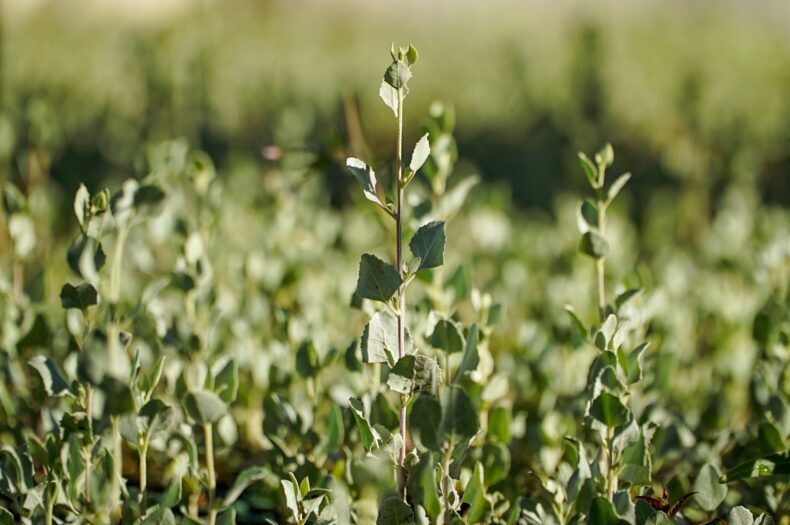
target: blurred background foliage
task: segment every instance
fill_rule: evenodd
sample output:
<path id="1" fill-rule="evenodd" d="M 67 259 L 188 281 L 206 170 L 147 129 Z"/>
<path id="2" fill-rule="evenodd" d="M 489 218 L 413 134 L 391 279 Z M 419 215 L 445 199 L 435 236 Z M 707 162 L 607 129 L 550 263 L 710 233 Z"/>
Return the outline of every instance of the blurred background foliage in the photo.
<path id="1" fill-rule="evenodd" d="M 448 226 L 447 285 L 465 299 L 458 317 L 471 322 L 482 290 L 503 309 L 488 345 L 492 357 L 483 376 L 500 370 L 511 385 L 496 402 L 512 414 L 511 475 L 500 487 L 512 498 L 535 489 L 527 471 L 555 474 L 566 451 L 562 436 L 582 433 L 580 396 L 595 349 L 578 345 L 564 307 L 571 303 L 588 322 L 595 317 L 594 266 L 577 252 L 576 207 L 585 184 L 575 151 L 595 151 L 608 140 L 616 150 L 615 172 L 632 171 L 633 179 L 610 213 L 607 282 L 613 292 L 643 287 L 638 303 L 651 351 L 645 356 L 648 392 L 634 402 L 667 428 L 655 441 L 655 482 L 687 489 L 700 464 L 714 460 L 729 468 L 748 458 L 786 448 L 790 431 L 788 352 L 788 281 L 790 277 L 790 14 L 786 1 L 625 2 L 411 1 L 392 3 L 357 1 L 135 2 L 3 0 L 0 75 L 0 179 L 21 188 L 35 229 L 31 249 L 13 259 L 5 214 L 0 216 L 1 290 L 10 293 L 13 265 L 21 262 L 29 310 L 4 308 L 3 343 L 7 387 L 2 439 L 12 442 L 36 421 L 35 406 L 42 403 L 35 381 L 22 378 L 23 363 L 42 346 L 59 359 L 70 351 L 56 292 L 70 276 L 64 255 L 77 227 L 70 212 L 75 191 L 81 181 L 92 192 L 153 173 L 171 197 L 162 215 L 131 234 L 122 290 L 129 304 L 149 282 L 176 268 L 190 227 L 202 232 L 212 269 L 209 307 L 223 318 L 209 353 L 231 355 L 239 362 L 242 388 L 234 414 L 239 432 L 225 441 L 226 475 L 245 463 L 272 463 L 263 435 L 277 435 L 298 450 L 317 442 L 329 409 L 306 396 L 304 382 L 294 379 L 294 350 L 309 337 L 322 354 L 345 348 L 361 332 L 365 317 L 349 307 L 360 252 L 381 246 L 388 232 L 375 215 L 354 205 L 362 200 L 343 164 L 348 154 L 371 160 L 386 188 L 391 180 L 393 118 L 376 95 L 389 42 L 413 42 L 420 52 L 406 118 L 407 145 L 419 138 L 434 100 L 450 103 L 459 160 L 450 185 L 472 173 L 482 178 L 465 207 Z M 338 365 L 321 377 L 326 400 L 341 404 L 365 388 Z M 766 484 L 734 490 L 730 499 L 775 509 L 787 486 L 774 490 Z M 204 198 L 195 199 L 187 178 L 195 158 L 217 178 Z M 52 332 L 45 341 L 23 339 L 39 312 Z M 299 422 L 284 426 L 273 405 L 283 399 L 297 407 Z M 180 306 L 164 300 L 152 317 L 178 318 Z M 756 422 L 774 424 L 781 439 L 767 443 Z M 136 336 L 152 349 L 159 345 L 149 326 Z M 273 509 L 279 488 L 275 479 L 262 506 Z M 177 354 L 188 350 L 165 340 L 166 351 Z"/>
<path id="2" fill-rule="evenodd" d="M 48 170 L 69 196 L 80 178 L 97 184 L 109 175 L 128 172 L 145 143 L 180 136 L 209 153 L 221 167 L 244 155 L 255 158 L 264 144 L 314 149 L 334 161 L 347 144 L 354 150 L 369 148 L 380 158 L 391 154 L 386 137 L 392 125 L 372 88 L 381 74 L 376 58 L 391 40 L 413 41 L 427 59 L 430 72 L 416 81 L 411 108 L 426 108 L 435 98 L 451 101 L 458 107 L 456 133 L 462 158 L 481 172 L 487 182 L 500 183 L 519 206 L 549 210 L 559 191 L 580 188 L 573 152 L 597 148 L 608 138 L 616 147 L 619 158 L 636 173 L 631 213 L 642 218 L 656 193 L 666 192 L 710 215 L 727 183 L 750 178 L 762 202 L 788 205 L 787 172 L 790 165 L 790 19 L 785 2 L 596 2 L 402 2 L 396 5 L 361 1 L 317 2 L 54 2 L 4 0 L 2 88 L 5 116 L 19 132 L 15 144 L 40 143 L 47 151 Z M 347 178 L 333 166 L 325 175 L 336 204 L 345 202 Z M 412 110 L 406 129 L 415 129 L 423 112 Z"/>

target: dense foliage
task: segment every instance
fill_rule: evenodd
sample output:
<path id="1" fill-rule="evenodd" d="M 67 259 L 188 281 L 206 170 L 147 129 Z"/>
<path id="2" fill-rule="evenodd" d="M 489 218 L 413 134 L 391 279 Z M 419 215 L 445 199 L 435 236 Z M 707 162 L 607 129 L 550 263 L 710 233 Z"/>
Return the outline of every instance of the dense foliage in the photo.
<path id="1" fill-rule="evenodd" d="M 362 186 L 356 206 L 333 208 L 324 180 L 326 158 L 290 147 L 264 152 L 277 163 L 233 162 L 218 172 L 210 156 L 180 140 L 156 142 L 137 161 L 143 176 L 78 186 L 69 220 L 57 213 L 60 196 L 45 170 L 49 141 L 33 132 L 4 151 L 18 167 L 3 183 L 0 326 L 0 523 L 234 523 L 359 524 L 458 523 L 539 524 L 790 523 L 790 348 L 790 213 L 762 204 L 754 177 L 731 180 L 711 218 L 689 210 L 688 200 L 656 199 L 635 224 L 625 207 L 631 177 L 608 144 L 594 155 L 579 154 L 574 176 L 588 186 L 586 193 L 557 199 L 553 218 L 525 216 L 476 177 L 456 170 L 455 112 L 450 104 L 431 103 L 419 133 L 403 113 L 425 111 L 408 95 L 413 75 L 431 76 L 412 46 L 393 50 L 378 91 L 389 123 L 394 168 L 348 157 L 345 176 Z M 9 136 L 26 132 L 8 121 Z"/>

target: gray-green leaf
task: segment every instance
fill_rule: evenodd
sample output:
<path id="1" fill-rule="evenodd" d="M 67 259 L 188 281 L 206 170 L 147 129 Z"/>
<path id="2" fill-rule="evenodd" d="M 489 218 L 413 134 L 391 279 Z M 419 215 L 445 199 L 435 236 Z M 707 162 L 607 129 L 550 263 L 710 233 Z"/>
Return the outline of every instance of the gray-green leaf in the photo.
<path id="1" fill-rule="evenodd" d="M 401 394 L 411 394 L 422 391 L 431 391 L 435 390 L 439 383 L 441 374 L 438 365 L 434 359 L 423 355 L 406 355 L 400 359 L 390 371 L 387 380 L 387 384 L 392 390 Z"/>
<path id="2" fill-rule="evenodd" d="M 386 363 L 393 367 L 397 361 L 398 351 L 398 332 L 397 317 L 387 309 L 374 313 L 364 330 L 361 340 L 361 350 L 363 363 Z M 406 347 L 405 353 L 411 353 L 411 339 L 407 334 L 405 343 Z"/>
<path id="3" fill-rule="evenodd" d="M 583 234 L 580 244 L 580 251 L 596 259 L 603 258 L 608 253 L 609 249 L 608 243 L 604 237 L 593 231 L 588 231 Z"/>
<path id="4" fill-rule="evenodd" d="M 227 406 L 217 394 L 207 391 L 195 391 L 189 393 L 185 400 L 185 406 L 188 414 L 197 422 L 203 424 L 212 424 L 218 422 L 227 412 Z"/>
<path id="5" fill-rule="evenodd" d="M 706 463 L 699 472 L 694 482 L 694 489 L 697 493 L 693 496 L 695 501 L 703 510 L 710 512 L 715 511 L 727 495 L 727 486 L 719 481 L 721 474 L 716 466 L 710 463 Z"/>
<path id="6" fill-rule="evenodd" d="M 410 506 L 397 496 L 387 496 L 381 503 L 376 520 L 376 525 L 410 525 L 414 524 L 414 514 Z"/>
<path id="7" fill-rule="evenodd" d="M 227 492 L 223 501 L 224 506 L 230 506 L 239 498 L 246 488 L 255 482 L 264 479 L 267 473 L 265 467 L 256 466 L 245 468 L 238 476 L 237 476 L 230 490 Z"/>
<path id="8" fill-rule="evenodd" d="M 471 438 L 478 432 L 479 426 L 477 412 L 468 395 L 458 385 L 449 385 L 442 394 L 442 417 L 439 428 L 440 442 L 454 437 L 458 441 Z"/>
<path id="9" fill-rule="evenodd" d="M 47 395 L 54 396 L 66 395 L 71 394 L 68 383 L 66 382 L 56 364 L 50 359 L 44 356 L 38 356 L 34 357 L 28 361 L 28 364 L 37 371 L 41 378 Z"/>
<path id="10" fill-rule="evenodd" d="M 78 309 L 83 310 L 98 303 L 98 294 L 95 288 L 90 283 L 84 282 L 76 286 L 67 283 L 62 287 L 60 295 L 61 304 L 64 309 Z"/>
<path id="11" fill-rule="evenodd" d="M 346 160 L 346 165 L 362 187 L 365 197 L 369 200 L 383 206 L 376 192 L 376 188 L 377 182 L 374 170 L 364 162 L 356 158 L 351 157 Z"/>
<path id="12" fill-rule="evenodd" d="M 589 413 L 597 420 L 612 428 L 616 427 L 623 424 L 627 421 L 628 414 L 628 410 L 620 401 L 617 397 L 607 392 L 602 392 L 593 402 Z"/>
<path id="13" fill-rule="evenodd" d="M 430 393 L 422 393 L 415 400 L 409 415 L 409 420 L 411 431 L 415 440 L 423 447 L 437 452 L 441 450 L 441 444 L 439 437 L 442 409 L 438 399 Z"/>
<path id="14" fill-rule="evenodd" d="M 395 89 L 400 89 L 405 88 L 408 82 L 411 78 L 412 74 L 408 66 L 403 62 L 399 60 L 396 60 L 388 67 L 384 74 L 384 80 Z"/>
<path id="15" fill-rule="evenodd" d="M 402 278 L 400 274 L 393 265 L 387 263 L 375 256 L 370 254 L 363 254 L 360 261 L 358 279 L 356 293 L 359 297 L 384 302 L 388 301 L 398 289 L 403 282 Z"/>
<path id="16" fill-rule="evenodd" d="M 413 172 L 417 172 L 423 165 L 427 159 L 430 153 L 430 147 L 428 139 L 428 133 L 426 133 L 417 142 L 413 151 L 409 167 Z"/>
<path id="17" fill-rule="evenodd" d="M 470 372 L 475 370 L 479 363 L 479 356 L 477 348 L 479 329 L 477 324 L 472 324 L 469 329 L 466 339 L 466 344 L 461 363 L 459 366 L 453 379 L 453 383 L 458 382 L 466 372 Z"/>
<path id="18" fill-rule="evenodd" d="M 457 324 L 450 320 L 446 319 L 440 319 L 436 324 L 430 336 L 430 344 L 436 348 L 440 349 L 448 353 L 454 353 L 461 352 L 464 348 L 464 341 Z"/>
<path id="19" fill-rule="evenodd" d="M 420 227 L 410 241 L 409 246 L 414 256 L 421 258 L 420 269 L 437 267 L 443 264 L 444 260 L 444 251 L 446 239 L 443 221 L 432 221 Z"/>

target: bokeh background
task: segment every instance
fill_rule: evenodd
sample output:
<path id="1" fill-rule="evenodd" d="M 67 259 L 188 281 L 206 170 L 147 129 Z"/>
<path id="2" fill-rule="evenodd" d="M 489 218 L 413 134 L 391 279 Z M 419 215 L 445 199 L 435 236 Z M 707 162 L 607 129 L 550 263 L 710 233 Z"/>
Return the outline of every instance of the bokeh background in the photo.
<path id="1" fill-rule="evenodd" d="M 369 147 L 378 158 L 392 155 L 389 134 L 394 122 L 381 108 L 376 89 L 390 43 L 413 42 L 422 55 L 407 116 L 407 131 L 414 137 L 431 101 L 441 99 L 455 104 L 460 157 L 488 183 L 500 185 L 520 207 L 549 210 L 558 192 L 582 188 L 575 171 L 575 150 L 591 150 L 611 140 L 625 166 L 634 173 L 632 213 L 641 217 L 659 193 L 667 193 L 708 214 L 716 207 L 723 187 L 735 180 L 752 183 L 762 203 L 787 206 L 790 201 L 787 175 L 790 164 L 790 8 L 782 0 L 758 2 L 634 2 L 409 1 L 393 3 L 342 0 L 338 2 L 82 1 L 57 2 L 4 0 L 2 47 L 3 158 L 35 142 L 47 151 L 42 169 L 71 196 L 79 179 L 94 183 L 131 172 L 146 143 L 180 136 L 209 153 L 220 168 L 242 157 L 259 160 L 262 146 L 308 147 L 332 158 L 343 158 L 338 149 Z M 347 177 L 331 166 L 323 173 L 335 204 L 347 203 Z M 18 133 L 9 141 L 8 121 Z"/>
<path id="2" fill-rule="evenodd" d="M 8 234 L 7 214 L 0 214 L 0 292 L 24 288 L 24 308 L 0 302 L 0 372 L 0 440 L 13 443 L 30 429 L 47 432 L 40 408 L 47 403 L 38 378 L 24 372 L 28 358 L 42 352 L 63 363 L 72 352 L 58 294 L 63 283 L 77 279 L 66 263 L 66 249 L 78 231 L 71 204 L 81 181 L 92 192 L 148 175 L 169 194 L 163 210 L 134 229 L 125 248 L 120 308 L 149 363 L 161 352 L 174 369 L 160 390 L 176 405 L 180 372 L 228 356 L 239 363 L 241 391 L 220 441 L 220 491 L 244 465 L 264 465 L 272 471 L 250 499 L 243 523 L 284 514 L 279 479 L 292 471 L 319 479 L 320 469 L 303 457 L 298 465 L 266 440 L 274 436 L 297 451 L 318 449 L 335 405 L 344 407 L 349 465 L 365 470 L 347 401 L 370 390 L 365 374 L 348 369 L 339 357 L 360 334 L 371 312 L 350 307 L 361 252 L 389 255 L 390 227 L 365 201 L 343 163 L 350 154 L 374 164 L 384 189 L 391 187 L 396 121 L 377 95 L 391 45 L 415 44 L 420 53 L 406 103 L 405 150 L 423 134 L 433 102 L 442 101 L 453 119 L 459 159 L 448 185 L 457 189 L 474 174 L 481 180 L 448 228 L 447 273 L 414 288 L 413 334 L 423 339 L 429 293 L 452 296 L 458 319 L 468 324 L 488 315 L 489 306 L 501 314 L 481 348 L 482 362 L 472 382 L 500 385 L 489 404 L 508 412 L 507 475 L 495 487 L 512 499 L 537 492 L 529 471 L 557 477 L 569 460 L 564 435 L 583 435 L 586 372 L 598 351 L 577 339 L 564 307 L 570 303 L 588 323 L 596 317 L 593 263 L 578 251 L 576 208 L 588 189 L 575 152 L 592 154 L 608 141 L 615 147 L 612 177 L 629 170 L 634 176 L 611 209 L 607 234 L 613 248 L 606 261 L 608 298 L 630 287 L 644 290 L 637 300 L 641 334 L 652 343 L 644 364 L 646 386 L 632 404 L 659 427 L 652 446 L 655 486 L 671 486 L 674 496 L 688 491 L 701 465 L 710 461 L 729 469 L 744 460 L 786 449 L 790 440 L 788 318 L 790 267 L 790 6 L 787 0 L 721 1 L 374 1 L 0 0 L 0 181 L 16 186 L 28 201 L 29 230 Z M 217 336 L 195 349 L 178 280 L 193 236 L 202 239 L 207 275 L 200 274 L 200 319 L 217 323 Z M 727 505 L 741 503 L 788 514 L 788 486 L 767 481 L 740 484 L 731 490 Z M 307 339 L 327 362 L 318 395 L 310 398 L 293 356 Z M 373 519 L 384 482 L 336 488 Z M 196 193 L 194 161 L 215 178 Z M 422 173 L 411 187 L 417 205 L 429 190 Z M 145 293 L 158 282 L 175 284 L 160 292 Z M 695 520 L 711 519 L 713 514 L 691 509 Z"/>

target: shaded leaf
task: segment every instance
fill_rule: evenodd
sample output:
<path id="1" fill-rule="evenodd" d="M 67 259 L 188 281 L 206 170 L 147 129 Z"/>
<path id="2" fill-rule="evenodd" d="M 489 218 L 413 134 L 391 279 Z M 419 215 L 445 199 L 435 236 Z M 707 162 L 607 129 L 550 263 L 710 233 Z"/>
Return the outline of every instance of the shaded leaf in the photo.
<path id="1" fill-rule="evenodd" d="M 389 372 L 387 379 L 387 385 L 394 391 L 403 394 L 410 394 L 427 390 L 434 391 L 440 382 L 440 370 L 436 361 L 432 358 L 419 354 L 417 355 L 406 355 L 397 361 L 395 366 Z"/>
<path id="2" fill-rule="evenodd" d="M 445 231 L 445 223 L 442 221 L 432 221 L 420 227 L 409 242 L 410 249 L 414 256 L 420 258 L 420 269 L 430 268 L 441 266 L 444 261 L 444 252 L 446 240 Z"/>
<path id="3" fill-rule="evenodd" d="M 220 397 L 213 392 L 201 390 L 199 391 L 190 392 L 185 399 L 185 406 L 188 414 L 197 422 L 203 424 L 212 424 L 218 422 L 227 412 L 227 407 Z"/>
<path id="4" fill-rule="evenodd" d="M 398 289 L 403 282 L 401 275 L 391 264 L 386 263 L 374 255 L 368 254 L 363 254 L 360 261 L 356 294 L 360 297 L 383 302 L 388 301 Z"/>

